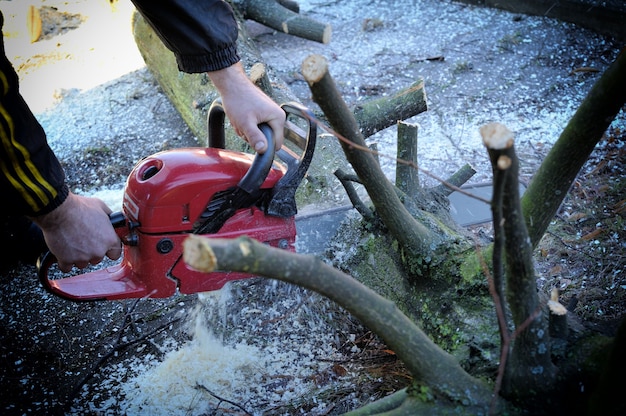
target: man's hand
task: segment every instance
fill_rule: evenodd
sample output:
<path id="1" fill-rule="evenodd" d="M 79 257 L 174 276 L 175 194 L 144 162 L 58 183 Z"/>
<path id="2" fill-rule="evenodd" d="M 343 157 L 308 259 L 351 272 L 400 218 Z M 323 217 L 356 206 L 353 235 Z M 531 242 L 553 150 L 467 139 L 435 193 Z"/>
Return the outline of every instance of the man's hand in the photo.
<path id="1" fill-rule="evenodd" d="M 121 243 L 112 226 L 108 215 L 112 212 L 105 203 L 99 199 L 81 196 L 70 193 L 66 200 L 57 208 L 48 214 L 31 219 L 42 229 L 47 246 L 57 259 L 59 269 L 64 272 L 69 272 L 74 265 L 79 268 L 84 268 L 91 264 L 96 264 L 103 260 L 105 255 L 114 260 L 118 259 L 122 254 Z"/>
<path id="2" fill-rule="evenodd" d="M 282 146 L 284 133 L 285 115 L 284 111 L 262 91 L 251 82 L 246 75 L 240 63 L 238 63 L 230 67 L 207 74 L 220 93 L 224 110 L 237 134 L 242 137 L 259 153 L 264 153 L 267 149 L 267 142 L 263 133 L 259 130 L 258 125 L 265 122 L 272 128 L 277 150 Z"/>

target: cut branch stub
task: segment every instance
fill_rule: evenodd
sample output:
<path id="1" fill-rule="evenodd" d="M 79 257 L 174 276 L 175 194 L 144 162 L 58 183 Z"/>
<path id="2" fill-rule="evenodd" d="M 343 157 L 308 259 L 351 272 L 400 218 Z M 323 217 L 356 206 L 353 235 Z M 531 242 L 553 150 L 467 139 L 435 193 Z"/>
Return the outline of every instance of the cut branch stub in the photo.
<path id="1" fill-rule="evenodd" d="M 558 289 L 554 288 L 551 293 L 551 298 L 548 302 L 548 308 L 550 312 L 549 319 L 550 336 L 555 337 L 553 338 L 567 339 L 568 332 L 567 315 L 567 308 L 558 301 Z"/>
<path id="2" fill-rule="evenodd" d="M 412 197 L 416 197 L 419 186 L 419 178 L 417 166 L 418 160 L 418 156 L 417 152 L 418 146 L 418 125 L 399 121 L 397 123 L 397 158 L 399 159 L 396 165 L 396 186 L 403 192 Z"/>
<path id="3" fill-rule="evenodd" d="M 488 149 L 499 150 L 512 147 L 514 143 L 514 137 L 512 132 L 507 127 L 500 123 L 490 123 L 480 127 L 480 133 L 483 139 L 483 143 Z"/>

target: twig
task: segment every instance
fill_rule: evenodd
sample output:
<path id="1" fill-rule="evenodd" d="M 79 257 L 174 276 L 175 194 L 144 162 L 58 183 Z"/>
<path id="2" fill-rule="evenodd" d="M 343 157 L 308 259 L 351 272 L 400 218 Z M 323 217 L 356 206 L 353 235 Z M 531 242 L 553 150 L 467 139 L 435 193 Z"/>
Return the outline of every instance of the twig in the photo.
<path id="1" fill-rule="evenodd" d="M 350 175 L 346 173 L 340 169 L 337 169 L 334 173 L 339 180 L 346 191 L 350 200 L 354 207 L 366 220 L 371 221 L 374 217 L 373 213 L 363 202 L 359 197 L 356 191 L 351 182 L 361 183 L 360 179 L 354 175 Z"/>
<path id="2" fill-rule="evenodd" d="M 205 386 L 197 382 L 196 387 L 197 389 L 201 389 L 205 391 L 210 395 L 219 400 L 218 404 L 216 408 L 216 409 L 220 407 L 221 402 L 225 402 L 231 405 L 236 407 L 242 411 L 247 415 L 252 416 L 252 413 L 248 412 L 243 406 L 238 404 L 238 403 L 232 401 L 221 397 L 214 393 Z"/>
<path id="3" fill-rule="evenodd" d="M 121 330 L 119 332 L 118 338 L 116 344 L 118 344 L 121 342 L 124 332 L 127 326 L 131 326 L 134 332 L 137 333 L 136 328 L 136 323 L 132 318 L 132 314 L 136 308 L 141 298 L 139 298 L 133 302 L 131 307 L 127 309 L 124 316 Z"/>

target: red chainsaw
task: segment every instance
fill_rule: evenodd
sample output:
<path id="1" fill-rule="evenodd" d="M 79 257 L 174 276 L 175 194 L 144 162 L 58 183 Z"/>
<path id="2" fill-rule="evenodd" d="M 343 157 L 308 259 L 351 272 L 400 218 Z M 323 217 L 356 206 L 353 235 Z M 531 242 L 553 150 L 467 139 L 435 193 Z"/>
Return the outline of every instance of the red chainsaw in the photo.
<path id="1" fill-rule="evenodd" d="M 308 109 L 295 103 L 281 105 L 286 114 L 285 145 L 276 152 L 271 128 L 266 124 L 258 125 L 268 141 L 268 151 L 255 155 L 225 149 L 224 111 L 220 101 L 215 100 L 208 111 L 208 148 L 183 148 L 159 152 L 142 160 L 134 167 L 126 181 L 122 211 L 110 214 L 111 222 L 124 245 L 122 260 L 113 266 L 73 276 L 56 273 L 61 278 L 50 278 L 49 268 L 57 261 L 49 251 L 42 256 L 38 265 L 39 278 L 48 291 L 63 298 L 75 301 L 102 300 L 151 297 L 156 298 L 170 297 L 178 291 L 184 294 L 218 290 L 228 281 L 253 277 L 249 274 L 230 272 L 201 273 L 190 268 L 182 260 L 183 242 L 190 233 L 227 239 L 245 235 L 273 246 L 293 251 L 296 237 L 295 216 L 297 212 L 295 193 L 307 171 L 313 156 L 317 133 Z M 283 163 L 274 160 L 275 153 Z"/>

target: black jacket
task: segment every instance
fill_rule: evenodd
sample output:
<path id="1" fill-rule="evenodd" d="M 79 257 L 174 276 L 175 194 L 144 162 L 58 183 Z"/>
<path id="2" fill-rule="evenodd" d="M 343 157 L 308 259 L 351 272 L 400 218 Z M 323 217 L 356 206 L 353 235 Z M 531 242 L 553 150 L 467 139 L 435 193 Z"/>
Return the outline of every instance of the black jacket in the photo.
<path id="1" fill-rule="evenodd" d="M 0 216 L 17 215 L 39 216 L 48 213 L 60 205 L 69 194 L 62 167 L 47 143 L 45 133 L 19 93 L 18 76 L 7 58 L 3 39 L 0 45 L 0 191 L 4 201 L 0 206 Z M 132 0 L 138 10 L 156 31 L 166 46 L 174 52 L 180 71 L 192 73 L 213 71 L 225 68 L 239 61 L 236 46 L 238 30 L 232 9 L 226 2 L 219 0 Z M 3 23 L 3 17 L 0 11 L 0 29 Z"/>
<path id="2" fill-rule="evenodd" d="M 167 47 L 174 52 L 180 71 L 191 73 L 214 71 L 230 66 L 239 61 L 236 46 L 238 27 L 231 8 L 228 3 L 220 0 L 132 0 L 138 10 L 149 23 Z"/>

